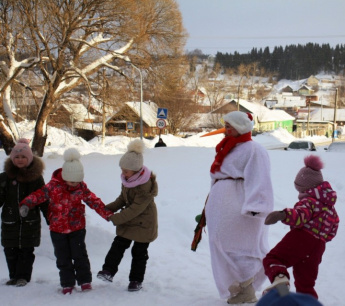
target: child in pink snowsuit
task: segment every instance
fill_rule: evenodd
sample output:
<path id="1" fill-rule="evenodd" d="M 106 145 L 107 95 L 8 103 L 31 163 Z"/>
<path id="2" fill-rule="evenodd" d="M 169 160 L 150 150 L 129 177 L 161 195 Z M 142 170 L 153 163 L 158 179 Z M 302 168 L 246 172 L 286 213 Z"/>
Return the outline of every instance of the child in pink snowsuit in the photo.
<path id="1" fill-rule="evenodd" d="M 332 188 L 329 182 L 323 180 L 321 171 L 323 164 L 319 157 L 311 154 L 304 159 L 305 166 L 298 173 L 294 181 L 295 187 L 299 193 L 299 201 L 295 204 L 294 208 L 287 208 L 281 211 L 274 211 L 268 215 L 265 221 L 267 225 L 274 224 L 279 221 L 290 226 L 291 230 L 283 238 L 266 256 L 263 261 L 265 272 L 272 284 L 264 290 L 264 293 L 284 282 L 289 287 L 289 275 L 287 268 L 292 267 L 295 280 L 296 291 L 300 293 L 310 294 L 316 298 L 319 298 L 314 288 L 318 273 L 318 267 L 321 262 L 323 254 L 325 250 L 325 244 L 333 239 L 337 232 L 339 221 L 338 215 L 334 206 L 337 198 L 336 192 Z"/>

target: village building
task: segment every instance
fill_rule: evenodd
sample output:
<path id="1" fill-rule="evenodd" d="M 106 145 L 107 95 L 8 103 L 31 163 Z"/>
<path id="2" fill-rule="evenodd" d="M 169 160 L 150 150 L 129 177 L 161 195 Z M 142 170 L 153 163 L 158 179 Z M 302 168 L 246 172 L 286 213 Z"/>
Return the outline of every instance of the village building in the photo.
<path id="1" fill-rule="evenodd" d="M 153 137 L 160 134 L 168 134 L 168 121 L 166 121 L 166 127 L 162 129 L 157 127 L 157 117 L 158 107 L 156 103 L 149 101 L 144 102 L 128 102 L 124 103 L 122 107 L 113 113 L 106 121 L 106 125 L 107 135 L 129 135 L 138 136 L 140 133 L 140 114 L 141 114 L 143 129 L 143 137 Z"/>

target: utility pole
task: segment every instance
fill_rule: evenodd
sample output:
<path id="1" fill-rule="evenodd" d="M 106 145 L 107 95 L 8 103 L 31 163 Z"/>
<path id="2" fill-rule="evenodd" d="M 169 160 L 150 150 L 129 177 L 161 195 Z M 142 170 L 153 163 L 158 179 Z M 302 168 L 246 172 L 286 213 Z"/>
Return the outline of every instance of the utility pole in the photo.
<path id="1" fill-rule="evenodd" d="M 239 112 L 240 106 L 239 100 L 240 90 L 241 82 L 244 76 L 245 75 L 242 75 L 239 81 L 238 87 L 237 98 L 237 109 Z"/>
<path id="2" fill-rule="evenodd" d="M 332 142 L 336 141 L 335 140 L 336 123 L 337 107 L 338 90 L 338 88 L 336 88 L 335 99 L 334 110 L 333 127 L 332 138 Z"/>
<path id="3" fill-rule="evenodd" d="M 310 132 L 309 134 L 309 129 L 310 113 L 310 99 L 308 96 L 306 99 L 306 102 L 308 106 L 308 110 L 307 125 L 307 136 L 309 136 Z"/>
<path id="4" fill-rule="evenodd" d="M 137 66 L 133 64 L 129 58 L 130 57 L 126 57 L 123 59 L 135 69 L 139 72 L 140 78 L 140 138 L 142 141 L 143 137 L 143 113 L 142 109 L 143 99 L 143 78 L 141 69 L 137 67 Z"/>
<path id="5" fill-rule="evenodd" d="M 105 138 L 105 98 L 106 94 L 105 79 L 105 70 L 103 67 L 103 76 L 102 93 L 102 146 L 104 146 Z"/>
<path id="6" fill-rule="evenodd" d="M 140 138 L 142 141 L 143 137 L 143 116 L 142 112 L 143 96 L 143 78 L 142 74 L 141 69 L 140 69 L 136 66 L 130 62 L 131 66 L 136 69 L 139 73 L 140 77 Z"/>

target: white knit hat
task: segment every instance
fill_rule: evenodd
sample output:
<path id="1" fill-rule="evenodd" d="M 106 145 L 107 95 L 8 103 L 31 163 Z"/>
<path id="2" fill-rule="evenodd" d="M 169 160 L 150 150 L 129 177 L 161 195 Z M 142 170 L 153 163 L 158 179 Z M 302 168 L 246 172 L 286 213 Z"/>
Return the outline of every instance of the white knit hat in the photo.
<path id="1" fill-rule="evenodd" d="M 64 159 L 65 161 L 62 167 L 62 176 L 63 180 L 70 182 L 79 182 L 83 181 L 84 177 L 84 172 L 82 163 L 79 160 L 81 156 L 77 149 L 73 148 L 69 148 L 71 149 L 67 149 L 64 153 Z"/>
<path id="2" fill-rule="evenodd" d="M 119 166 L 123 169 L 125 169 L 135 171 L 139 171 L 143 166 L 143 152 L 145 147 L 144 142 L 138 139 L 136 139 L 134 140 L 128 144 L 127 149 L 128 149 L 126 153 L 122 156 L 119 162 Z"/>
<path id="3" fill-rule="evenodd" d="M 223 120 L 228 123 L 234 128 L 235 128 L 238 133 L 242 135 L 247 133 L 251 131 L 253 127 L 253 123 L 251 114 L 242 112 L 240 111 L 232 111 L 223 116 Z"/>

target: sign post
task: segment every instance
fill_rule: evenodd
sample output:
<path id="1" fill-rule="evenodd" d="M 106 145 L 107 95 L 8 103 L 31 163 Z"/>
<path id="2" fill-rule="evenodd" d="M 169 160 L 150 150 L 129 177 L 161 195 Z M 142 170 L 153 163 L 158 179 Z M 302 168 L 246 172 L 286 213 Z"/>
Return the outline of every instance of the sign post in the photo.
<path id="1" fill-rule="evenodd" d="M 158 108 L 157 114 L 157 118 L 163 119 L 167 119 L 167 115 L 168 111 L 166 108 Z"/>
<path id="2" fill-rule="evenodd" d="M 127 128 L 127 130 L 133 130 L 134 128 L 134 123 L 132 122 L 126 122 Z"/>
<path id="3" fill-rule="evenodd" d="M 156 123 L 156 126 L 160 129 L 159 136 L 160 137 L 162 129 L 166 127 L 166 121 L 163 119 L 158 119 Z"/>
<path id="4" fill-rule="evenodd" d="M 160 129 L 162 129 L 166 127 L 166 121 L 163 119 L 158 119 L 156 123 L 156 126 Z"/>

